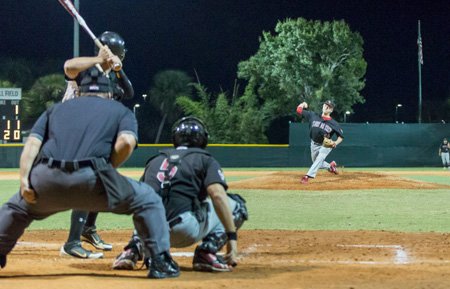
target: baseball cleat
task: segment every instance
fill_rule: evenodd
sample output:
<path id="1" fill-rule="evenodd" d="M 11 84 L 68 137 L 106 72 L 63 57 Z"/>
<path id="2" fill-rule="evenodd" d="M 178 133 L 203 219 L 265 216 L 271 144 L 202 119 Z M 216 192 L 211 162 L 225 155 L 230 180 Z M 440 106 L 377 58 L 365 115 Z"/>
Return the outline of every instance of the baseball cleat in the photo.
<path id="1" fill-rule="evenodd" d="M 308 184 L 309 178 L 306 174 L 305 176 L 303 176 L 300 182 L 303 184 Z"/>
<path id="2" fill-rule="evenodd" d="M 136 265 L 139 258 L 139 255 L 135 253 L 132 249 L 127 249 L 117 256 L 113 264 L 112 268 L 116 270 L 132 270 L 136 268 Z"/>
<path id="3" fill-rule="evenodd" d="M 153 279 L 174 278 L 180 276 L 180 270 L 178 265 L 172 258 L 168 252 L 165 252 L 161 254 L 152 258 L 150 265 L 150 269 L 147 277 Z"/>
<path id="4" fill-rule="evenodd" d="M 73 244 L 67 243 L 61 247 L 60 252 L 60 256 L 63 257 L 73 257 L 85 259 L 98 259 L 103 258 L 103 253 L 99 252 L 93 252 L 89 250 L 84 249 L 81 245 L 81 242 L 77 242 Z"/>
<path id="5" fill-rule="evenodd" d="M 337 175 L 338 174 L 337 167 L 337 163 L 335 161 L 331 161 L 333 162 L 330 162 L 330 168 L 328 170 L 329 172 Z"/>
<path id="6" fill-rule="evenodd" d="M 112 245 L 104 242 L 98 234 L 95 226 L 91 226 L 91 227 L 84 228 L 83 232 L 81 235 L 81 241 L 84 241 L 90 244 L 96 248 L 96 249 L 106 251 L 111 251 L 112 249 Z"/>
<path id="7" fill-rule="evenodd" d="M 232 271 L 232 267 L 227 265 L 221 256 L 217 256 L 217 255 L 197 248 L 194 255 L 193 264 L 193 268 L 195 271 L 210 272 L 228 272 Z"/>

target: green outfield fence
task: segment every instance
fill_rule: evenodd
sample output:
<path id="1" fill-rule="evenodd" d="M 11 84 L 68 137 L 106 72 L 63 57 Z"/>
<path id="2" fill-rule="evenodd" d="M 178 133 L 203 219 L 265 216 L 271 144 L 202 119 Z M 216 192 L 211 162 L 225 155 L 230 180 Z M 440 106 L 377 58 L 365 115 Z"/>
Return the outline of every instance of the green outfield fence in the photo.
<path id="1" fill-rule="evenodd" d="M 329 155 L 328 159 L 336 160 L 338 164 L 348 167 L 426 167 L 441 166 L 441 161 L 438 155 L 438 148 L 444 136 L 450 139 L 450 125 L 446 124 L 349 124 L 342 124 L 345 137 L 344 142 Z M 290 123 L 289 144 L 281 145 L 261 145 L 251 144 L 247 145 L 233 144 L 209 144 L 208 149 L 224 167 L 306 167 L 311 164 L 309 144 L 310 143 L 308 125 L 303 123 Z M 124 165 L 126 167 L 143 167 L 147 159 L 162 149 L 170 148 L 170 144 L 153 145 L 149 144 L 140 144 L 138 148 Z M 20 155 L 23 144 L 0 144 L 0 168 L 18 168 Z"/>

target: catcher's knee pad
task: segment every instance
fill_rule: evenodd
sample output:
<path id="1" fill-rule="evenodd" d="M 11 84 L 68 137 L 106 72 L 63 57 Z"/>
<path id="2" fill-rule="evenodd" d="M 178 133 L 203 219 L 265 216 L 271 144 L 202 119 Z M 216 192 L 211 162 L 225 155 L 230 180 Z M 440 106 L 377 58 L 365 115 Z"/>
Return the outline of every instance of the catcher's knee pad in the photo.
<path id="1" fill-rule="evenodd" d="M 228 196 L 236 202 L 236 206 L 232 213 L 233 214 L 234 222 L 237 230 L 238 229 L 239 229 L 248 218 L 248 211 L 246 206 L 246 202 L 244 198 L 238 194 L 227 193 Z"/>
<path id="2" fill-rule="evenodd" d="M 212 233 L 208 234 L 204 239 L 203 237 L 202 243 L 197 247 L 200 249 L 207 252 L 215 254 L 223 248 L 223 247 L 227 242 L 227 237 L 226 233 L 220 232 L 222 233 Z"/>
<path id="3" fill-rule="evenodd" d="M 134 232 L 131 239 L 128 244 L 124 247 L 124 251 L 125 250 L 131 249 L 134 253 L 138 255 L 138 259 L 139 261 L 143 260 L 144 256 L 143 244 L 140 238 L 137 234 L 138 233 Z"/>

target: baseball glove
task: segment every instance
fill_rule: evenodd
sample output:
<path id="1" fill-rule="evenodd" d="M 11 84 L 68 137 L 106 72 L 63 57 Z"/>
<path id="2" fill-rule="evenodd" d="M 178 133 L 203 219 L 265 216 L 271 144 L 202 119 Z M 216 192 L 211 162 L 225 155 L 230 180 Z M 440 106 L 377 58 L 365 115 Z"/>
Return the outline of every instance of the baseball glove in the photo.
<path id="1" fill-rule="evenodd" d="M 325 137 L 323 141 L 322 145 L 327 148 L 333 148 L 335 147 L 335 143 L 332 139 L 328 138 Z"/>

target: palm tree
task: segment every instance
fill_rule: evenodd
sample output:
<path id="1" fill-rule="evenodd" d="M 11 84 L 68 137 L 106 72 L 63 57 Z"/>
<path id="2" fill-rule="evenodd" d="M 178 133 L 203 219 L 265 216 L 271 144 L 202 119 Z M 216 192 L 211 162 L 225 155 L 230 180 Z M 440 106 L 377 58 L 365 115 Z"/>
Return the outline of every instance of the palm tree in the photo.
<path id="1" fill-rule="evenodd" d="M 190 97 L 192 92 L 190 87 L 191 79 L 185 72 L 176 70 L 166 70 L 156 74 L 153 80 L 153 85 L 149 92 L 150 100 L 154 107 L 159 109 L 162 115 L 155 141 L 155 143 L 159 143 L 162 132 L 166 122 L 168 121 L 172 122 L 178 118 L 180 114 L 179 108 L 177 109 L 175 101 L 177 97 L 182 96 Z"/>
<path id="2" fill-rule="evenodd" d="M 35 82 L 30 89 L 24 93 L 22 105 L 23 105 L 23 118 L 28 121 L 31 121 L 39 117 L 41 113 L 45 111 L 49 107 L 55 103 L 61 101 L 65 88 L 65 82 L 63 74 L 51 74 L 39 78 Z"/>

